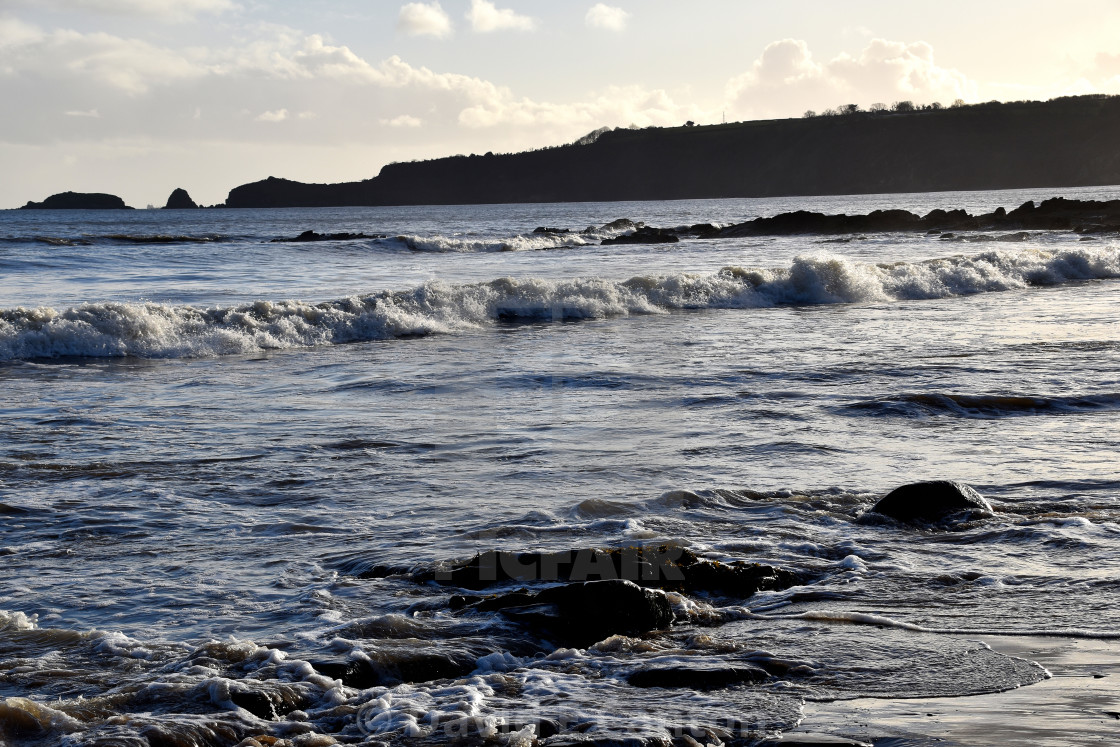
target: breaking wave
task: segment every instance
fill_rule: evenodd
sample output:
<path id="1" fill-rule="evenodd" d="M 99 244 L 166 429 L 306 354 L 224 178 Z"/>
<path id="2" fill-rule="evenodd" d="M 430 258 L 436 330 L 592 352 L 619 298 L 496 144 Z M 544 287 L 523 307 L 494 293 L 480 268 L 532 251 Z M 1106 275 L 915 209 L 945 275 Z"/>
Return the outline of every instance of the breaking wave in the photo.
<path id="1" fill-rule="evenodd" d="M 417 252 L 440 253 L 476 253 L 522 251 L 536 251 L 577 246 L 598 245 L 601 237 L 595 235 L 574 233 L 540 233 L 501 238 L 458 238 L 442 236 L 427 236 L 405 235 L 373 241 L 374 245 Z"/>
<path id="2" fill-rule="evenodd" d="M 1077 249 L 1049 252 L 1036 250 L 996 251 L 910 263 L 867 265 L 828 253 L 797 257 L 789 267 L 764 269 L 728 267 L 716 273 L 634 277 L 623 281 L 595 277 L 558 280 L 502 278 L 482 283 L 456 284 L 433 281 L 408 291 L 388 291 L 320 303 L 259 301 L 235 307 L 209 309 L 151 303 L 92 303 L 63 310 L 39 307 L 0 310 L 0 360 L 85 356 L 96 357 L 191 357 L 241 353 L 463 331 L 505 320 L 560 320 L 663 313 L 681 309 L 754 308 L 788 304 L 806 305 L 932 299 L 1120 276 L 1120 249 Z"/>

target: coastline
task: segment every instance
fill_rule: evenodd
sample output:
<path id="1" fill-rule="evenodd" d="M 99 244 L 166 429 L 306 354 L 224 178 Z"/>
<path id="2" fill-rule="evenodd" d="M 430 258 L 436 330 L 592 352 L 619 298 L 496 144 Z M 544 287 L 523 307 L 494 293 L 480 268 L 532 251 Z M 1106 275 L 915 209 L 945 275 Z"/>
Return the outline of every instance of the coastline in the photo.
<path id="1" fill-rule="evenodd" d="M 1031 685 L 999 693 L 952 698 L 882 699 L 865 698 L 830 702 L 806 703 L 804 721 L 776 744 L 812 744 L 805 738 L 820 734 L 841 736 L 882 747 L 985 747 L 996 743 L 1005 747 L 1076 747 L 1117 743 L 1120 738 L 1120 646 L 1117 641 L 1026 636 L 986 636 L 978 638 L 1000 653 L 1036 661 L 1050 672 L 1053 677 Z"/>

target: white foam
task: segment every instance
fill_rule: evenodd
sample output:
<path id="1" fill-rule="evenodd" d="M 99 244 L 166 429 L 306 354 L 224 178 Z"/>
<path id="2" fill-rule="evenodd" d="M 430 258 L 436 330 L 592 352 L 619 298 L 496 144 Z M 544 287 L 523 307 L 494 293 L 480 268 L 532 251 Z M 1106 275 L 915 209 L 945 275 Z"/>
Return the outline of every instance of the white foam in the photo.
<path id="1" fill-rule="evenodd" d="M 230 308 L 203 308 L 146 303 L 93 303 L 63 310 L 47 308 L 0 310 L 0 360 L 71 356 L 176 358 L 246 353 L 479 329 L 501 319 L 549 320 L 655 314 L 681 309 L 770 307 L 779 304 L 825 304 L 931 299 L 1097 278 L 1120 278 L 1120 249 L 1103 247 L 1050 252 L 1028 249 L 889 265 L 864 265 L 836 255 L 820 254 L 797 257 L 789 268 L 760 269 L 726 268 L 717 273 L 634 277 L 624 282 L 596 277 L 559 280 L 501 278 L 483 283 L 455 284 L 433 281 L 408 291 L 386 292 L 315 304 L 298 301 L 262 301 Z"/>
<path id="2" fill-rule="evenodd" d="M 152 651 L 139 641 L 128 636 L 118 631 L 108 632 L 93 631 L 90 635 L 97 641 L 94 645 L 95 650 L 118 656 L 140 659 L 151 659 L 154 655 Z"/>
<path id="3" fill-rule="evenodd" d="M 37 621 L 39 616 L 35 615 L 29 616 L 22 612 L 9 612 L 4 610 L 0 610 L 0 631 L 28 631 L 38 629 Z"/>
<path id="4" fill-rule="evenodd" d="M 881 626 L 916 632 L 952 635 L 984 635 L 1057 637 L 1107 640 L 1120 638 L 1120 630 L 1081 630 L 1069 628 L 1008 630 L 988 628 L 941 628 L 918 625 L 880 615 L 845 611 L 834 611 L 830 612 L 809 612 L 787 615 L 766 615 L 746 612 L 744 616 L 759 619 L 805 620 Z"/>
<path id="5" fill-rule="evenodd" d="M 439 253 L 475 253 L 546 250 L 563 247 L 582 246 L 599 243 L 599 237 L 574 233 L 534 233 L 502 238 L 463 238 L 440 236 L 429 236 L 404 235 L 377 242 L 382 244 L 395 243 L 411 251 Z"/>

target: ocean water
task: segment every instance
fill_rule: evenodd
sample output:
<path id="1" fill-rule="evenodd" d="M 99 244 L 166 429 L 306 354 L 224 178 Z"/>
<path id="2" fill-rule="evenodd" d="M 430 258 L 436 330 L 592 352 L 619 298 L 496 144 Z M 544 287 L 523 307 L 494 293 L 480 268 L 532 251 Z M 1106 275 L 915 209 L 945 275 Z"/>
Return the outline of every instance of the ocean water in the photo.
<path id="1" fill-rule="evenodd" d="M 752 200 L 292 210 L 0 211 L 0 743 L 39 745 L 232 745 L 260 734 L 306 744 L 652 744 L 749 744 L 797 726 L 807 702 L 873 697 L 960 696 L 1033 686 L 1050 675 L 1037 663 L 990 650 L 985 635 L 1120 639 L 1120 238 L 1039 231 L 1016 243 L 964 234 L 682 240 L 679 244 L 600 246 L 607 222 L 624 217 L 661 227 L 734 222 L 795 209 L 852 213 L 882 208 L 990 210 L 1057 195 L 1114 200 L 1120 188 Z M 527 632 L 499 613 L 452 609 L 453 587 L 423 580 L 432 572 L 489 550 L 554 551 L 669 545 L 715 560 L 761 562 L 801 574 L 802 584 L 745 598 L 670 593 L 677 622 L 666 630 L 569 649 Z M 967 481 L 991 501 L 995 517 L 957 527 L 910 527 L 866 514 L 877 499 L 901 484 L 930 478 Z M 628 677 L 653 668 L 713 669 L 762 666 L 766 681 L 711 689 L 631 687 Z M 365 662 L 377 681 L 347 686 L 326 663 Z M 272 242 L 310 230 L 380 236 L 314 243 Z M 573 229 L 569 234 L 532 234 L 537 225 Z"/>

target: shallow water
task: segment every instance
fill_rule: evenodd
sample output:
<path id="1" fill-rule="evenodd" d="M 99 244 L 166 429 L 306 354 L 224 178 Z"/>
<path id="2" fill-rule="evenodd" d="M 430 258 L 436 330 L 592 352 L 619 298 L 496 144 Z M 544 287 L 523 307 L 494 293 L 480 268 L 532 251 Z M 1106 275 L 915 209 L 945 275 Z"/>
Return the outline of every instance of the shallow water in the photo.
<path id="1" fill-rule="evenodd" d="M 4 739 L 37 744 L 234 744 L 249 735 L 327 735 L 344 742 L 438 743 L 457 738 L 521 745 L 541 718 L 560 725 L 558 739 L 628 734 L 655 744 L 687 728 L 700 743 L 757 738 L 796 725 L 805 700 L 956 696 L 1028 685 L 1047 675 L 1042 666 L 986 648 L 984 636 L 1019 634 L 1111 639 L 1120 635 L 1119 329 L 1120 240 L 1041 232 L 1021 242 L 949 241 L 926 235 L 685 241 L 675 245 L 599 247 L 604 233 L 540 236 L 534 226 L 582 229 L 624 216 L 659 226 L 733 222 L 792 209 L 862 212 L 878 208 L 990 210 L 1056 194 L 1031 191 L 690 202 L 254 211 L 0 212 L 0 702 Z M 747 598 L 670 595 L 679 621 L 665 633 L 566 650 L 529 636 L 499 614 L 449 610 L 450 588 L 409 580 L 403 570 L 423 571 L 488 550 L 561 550 L 665 543 L 683 545 L 709 558 L 763 562 L 804 573 L 804 584 Z M 944 478 L 970 482 L 992 502 L 995 518 L 950 530 L 909 528 L 864 514 L 880 495 L 907 481 Z M 712 690 L 631 688 L 633 671 L 668 666 L 763 666 L 765 683 Z M 386 683 L 358 690 L 322 674 L 311 662 L 369 658 Z M 383 233 L 387 238 L 302 244 L 269 242 L 306 231 Z M 416 660 L 435 653 L 459 664 L 456 675 L 422 680 Z M 1062 195 L 1112 199 L 1116 190 L 1062 191 Z"/>

